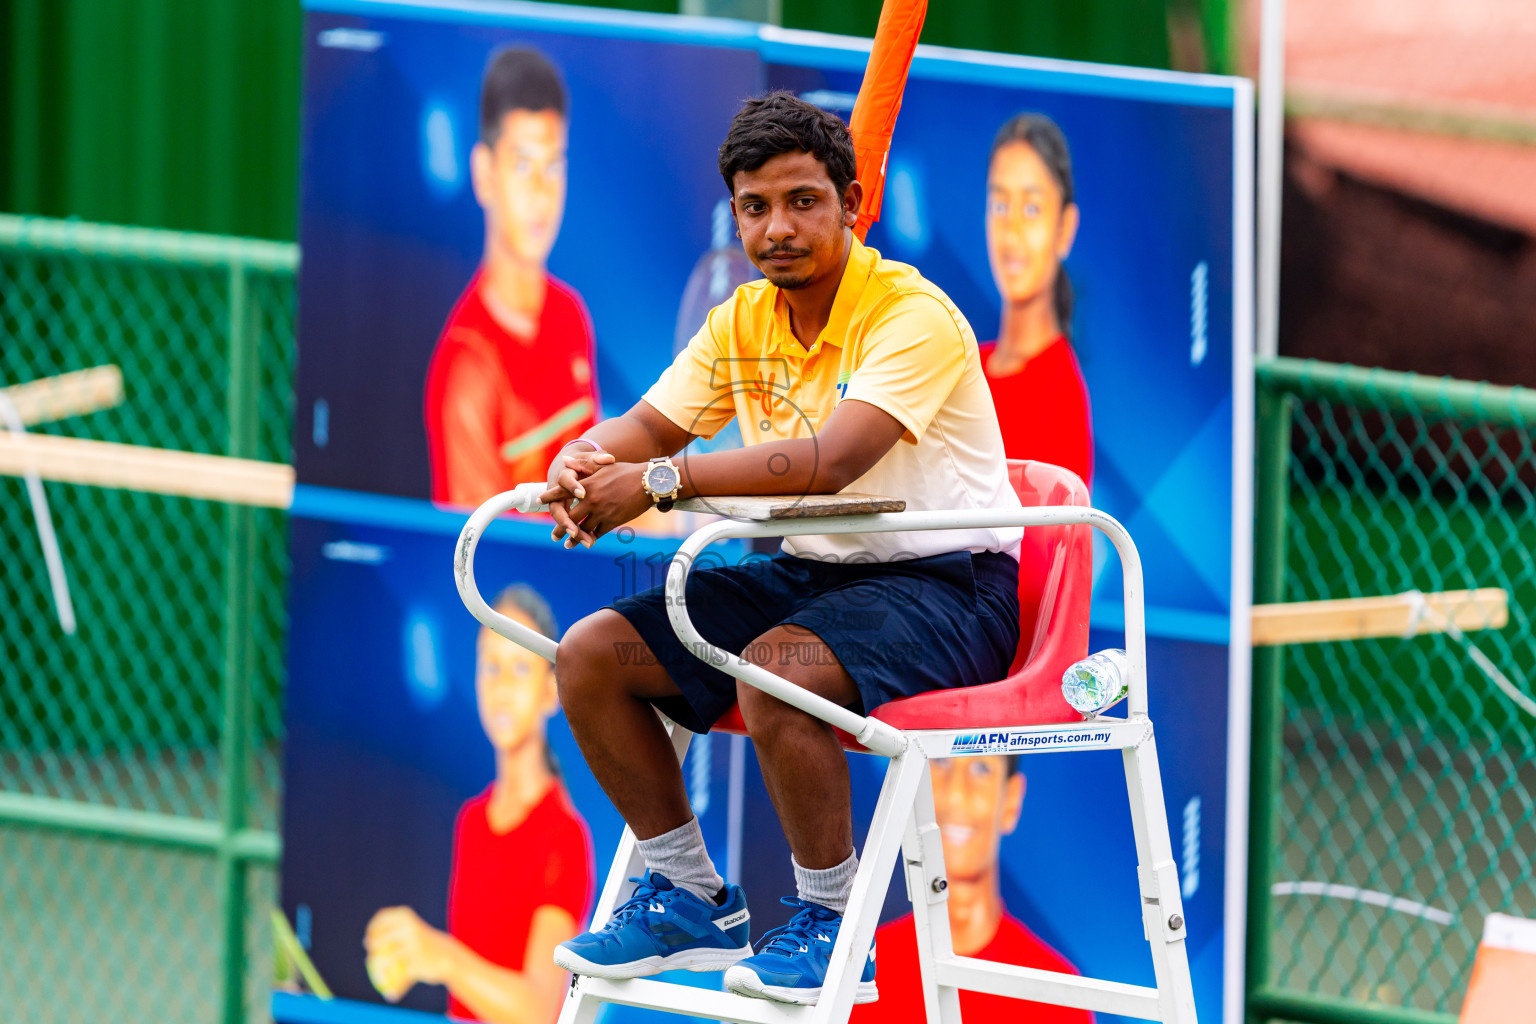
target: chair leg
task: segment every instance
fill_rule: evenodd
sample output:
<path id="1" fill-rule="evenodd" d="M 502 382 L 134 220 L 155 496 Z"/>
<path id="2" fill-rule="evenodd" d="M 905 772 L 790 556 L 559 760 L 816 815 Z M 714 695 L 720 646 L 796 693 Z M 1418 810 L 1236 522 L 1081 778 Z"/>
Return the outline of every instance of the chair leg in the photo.
<path id="1" fill-rule="evenodd" d="M 1137 747 L 1126 747 L 1122 752 L 1131 806 L 1137 853 L 1145 934 L 1150 944 L 1163 1024 L 1196 1024 L 1196 1014 L 1186 946 L 1187 924 L 1183 916 L 1178 867 L 1173 857 L 1154 738 L 1150 727 L 1146 737 Z"/>
<path id="2" fill-rule="evenodd" d="M 627 825 L 623 831 L 607 878 L 593 912 L 590 928 L 596 930 L 610 919 L 615 908 L 633 892 L 634 885 L 627 880 L 643 873 L 645 866 L 632 831 Z M 557 1024 L 593 1024 L 602 1005 L 599 1000 L 583 995 L 581 978 L 572 978 Z M 693 735 L 689 730 L 667 722 L 675 753 L 680 765 L 685 757 Z"/>
<path id="3" fill-rule="evenodd" d="M 569 987 L 557 1024 L 594 1024 L 603 1005 L 600 1000 L 584 994 L 578 981 Z"/>
<path id="4" fill-rule="evenodd" d="M 809 1020 L 815 1024 L 843 1024 L 848 1018 L 874 935 L 904 831 L 912 815 L 913 803 L 919 783 L 927 780 L 926 759 L 913 743 L 889 764 L 863 849 L 844 920 L 831 957 L 820 1000 Z"/>
<path id="5" fill-rule="evenodd" d="M 948 907 L 948 886 L 940 831 L 936 821 L 930 771 L 926 763 L 903 840 L 903 857 L 908 896 L 912 906 L 923 997 L 927 1024 L 960 1024 L 959 989 L 936 985 L 935 961 L 953 956 Z"/>

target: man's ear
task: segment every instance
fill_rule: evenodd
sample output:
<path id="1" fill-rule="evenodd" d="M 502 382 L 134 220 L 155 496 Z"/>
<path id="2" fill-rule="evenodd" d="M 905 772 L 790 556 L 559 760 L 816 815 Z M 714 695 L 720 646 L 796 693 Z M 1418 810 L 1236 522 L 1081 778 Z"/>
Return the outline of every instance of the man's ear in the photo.
<path id="1" fill-rule="evenodd" d="M 489 209 L 493 203 L 494 183 L 492 168 L 493 156 L 490 148 L 482 141 L 476 143 L 471 152 L 471 172 L 473 189 L 478 203 L 483 208 Z"/>
<path id="2" fill-rule="evenodd" d="M 1001 834 L 1008 835 L 1014 831 L 1020 819 L 1027 781 L 1023 772 L 1014 772 L 1006 781 L 1002 799 Z"/>
<path id="3" fill-rule="evenodd" d="M 845 227 L 851 227 L 857 222 L 863 199 L 863 184 L 854 178 L 843 194 L 843 206 L 844 210 L 843 219 Z"/>
<path id="4" fill-rule="evenodd" d="M 741 233 L 739 219 L 734 195 L 728 200 L 736 236 L 740 239 Z"/>
<path id="5" fill-rule="evenodd" d="M 1080 209 L 1076 203 L 1070 203 L 1064 208 L 1061 218 L 1061 225 L 1056 248 L 1058 261 L 1065 260 L 1071 251 L 1080 222 Z"/>

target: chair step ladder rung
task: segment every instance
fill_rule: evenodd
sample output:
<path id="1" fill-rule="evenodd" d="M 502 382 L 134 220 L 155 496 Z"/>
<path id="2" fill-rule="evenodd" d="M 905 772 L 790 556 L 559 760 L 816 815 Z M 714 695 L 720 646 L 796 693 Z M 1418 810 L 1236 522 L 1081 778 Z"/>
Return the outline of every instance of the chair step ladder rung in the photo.
<path id="1" fill-rule="evenodd" d="M 1151 723 L 1141 717 L 1126 734 L 1123 750 L 1144 905 L 1144 919 L 1160 989 L 987 961 L 954 954 L 950 942 L 943 857 L 922 734 L 912 734 L 908 750 L 891 761 L 866 841 L 845 927 L 838 940 L 827 979 L 828 990 L 848 986 L 835 1000 L 829 992 L 817 1006 L 799 1006 L 750 998 L 722 991 L 643 979 L 621 981 L 581 978 L 573 986 L 560 1024 L 594 1024 L 599 1005 L 614 1003 L 739 1024 L 838 1024 L 846 1018 L 855 964 L 862 962 L 899 848 L 916 920 L 930 1021 L 959 1024 L 958 991 L 967 990 L 1171 1024 L 1195 1024 L 1181 916 L 1177 928 L 1165 925 L 1165 916 L 1182 914 L 1167 830 Z M 601 904 L 604 917 L 619 898 L 624 873 L 640 869 L 632 837 L 626 834 Z M 680 730 L 673 735 L 679 756 L 686 750 L 687 735 Z"/>
<path id="2" fill-rule="evenodd" d="M 729 992 L 645 979 L 614 981 L 584 977 L 579 983 L 582 994 L 597 1001 L 682 1014 L 734 1024 L 805 1024 L 814 1014 L 815 1006 L 800 1006 L 742 996 Z"/>
<path id="3" fill-rule="evenodd" d="M 987 961 L 960 955 L 935 962 L 936 984 L 1038 1002 L 1150 1020 L 1161 1020 L 1159 994 L 1156 988 L 1133 985 Z"/>

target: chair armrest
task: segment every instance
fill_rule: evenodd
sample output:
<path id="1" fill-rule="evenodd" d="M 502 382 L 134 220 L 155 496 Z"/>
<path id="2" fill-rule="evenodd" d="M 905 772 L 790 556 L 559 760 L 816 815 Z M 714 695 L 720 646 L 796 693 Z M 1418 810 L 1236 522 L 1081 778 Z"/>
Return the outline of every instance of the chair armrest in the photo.
<path id="1" fill-rule="evenodd" d="M 477 545 L 490 523 L 508 511 L 543 512 L 548 507 L 537 504 L 537 496 L 546 488 L 542 483 L 521 484 L 512 490 L 493 496 L 478 507 L 461 530 L 455 549 L 454 566 L 455 583 L 462 601 L 473 616 L 492 631 L 551 662 L 555 661 L 557 646 L 556 641 L 490 608 L 479 591 L 474 576 L 473 562 Z"/>
<path id="2" fill-rule="evenodd" d="M 1097 509 L 1080 506 L 1039 506 L 1026 508 L 907 512 L 748 522 L 728 520 L 708 524 L 688 536 L 671 562 L 665 582 L 666 606 L 673 629 L 690 653 L 741 681 L 758 688 L 856 737 L 867 749 L 892 757 L 905 745 L 899 731 L 875 719 L 854 713 L 707 642 L 693 625 L 686 604 L 686 578 L 704 548 L 717 541 L 736 538 L 994 528 L 1086 524 L 1104 533 L 1115 547 L 1123 568 L 1126 646 L 1130 679 L 1127 708 L 1130 717 L 1147 715 L 1146 654 L 1143 575 L 1139 555 L 1127 530 L 1113 517 Z"/>
<path id="3" fill-rule="evenodd" d="M 694 626 L 686 606 L 686 580 L 703 549 L 724 539 L 832 534 L 902 532 L 1085 524 L 1103 532 L 1114 545 L 1123 567 L 1125 626 L 1130 679 L 1127 708 L 1130 717 L 1147 715 L 1146 651 L 1143 577 L 1139 555 L 1127 531 L 1115 518 L 1099 510 L 1080 506 L 1042 506 L 1028 508 L 901 512 L 754 521 L 722 520 L 703 526 L 686 539 L 670 563 L 665 583 L 669 621 L 688 651 L 734 678 L 764 691 L 852 735 L 869 750 L 888 756 L 899 755 L 907 743 L 901 732 L 876 719 L 854 713 L 732 653 L 707 643 Z M 458 537 L 454 563 L 455 581 L 462 601 L 475 618 L 496 633 L 553 662 L 557 651 L 556 642 L 489 607 L 478 590 L 473 573 L 474 551 L 489 523 L 508 510 L 543 511 L 536 501 L 543 484 L 525 484 L 487 500 L 471 516 Z"/>
<path id="4" fill-rule="evenodd" d="M 685 499 L 676 503 L 677 510 L 755 521 L 812 518 L 872 513 L 902 512 L 907 505 L 904 500 L 862 493 L 845 491 L 828 495 L 780 496 L 708 496 Z"/>

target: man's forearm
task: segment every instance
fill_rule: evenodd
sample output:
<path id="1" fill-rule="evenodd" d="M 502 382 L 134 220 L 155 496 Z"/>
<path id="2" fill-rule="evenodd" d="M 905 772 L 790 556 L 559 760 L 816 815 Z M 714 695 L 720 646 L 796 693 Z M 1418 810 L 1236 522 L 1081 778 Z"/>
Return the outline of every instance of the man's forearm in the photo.
<path id="1" fill-rule="evenodd" d="M 830 494 L 838 492 L 852 482 L 851 469 L 837 453 L 823 450 L 814 437 L 762 443 L 737 450 L 691 455 L 679 462 L 683 479 L 680 497 L 724 495 Z"/>
<path id="2" fill-rule="evenodd" d="M 654 439 L 641 425 L 628 421 L 626 417 L 616 417 L 597 424 L 585 431 L 582 438 L 596 443 L 604 451 L 611 453 L 621 462 L 642 462 L 656 456 Z M 578 441 L 572 441 L 563 451 L 568 453 L 587 448 Z"/>
<path id="3" fill-rule="evenodd" d="M 676 450 L 666 451 L 662 442 L 643 421 L 632 412 L 597 423 L 584 433 L 582 437 L 595 442 L 621 462 L 643 462 L 656 457 L 675 454 Z M 572 449 L 587 447 L 572 442 Z"/>
<path id="4" fill-rule="evenodd" d="M 739 450 L 690 456 L 682 462 L 683 497 L 720 495 L 837 494 L 869 471 L 901 438 L 905 429 L 895 417 L 877 406 L 851 398 L 839 403 L 817 436 L 760 443 Z"/>

